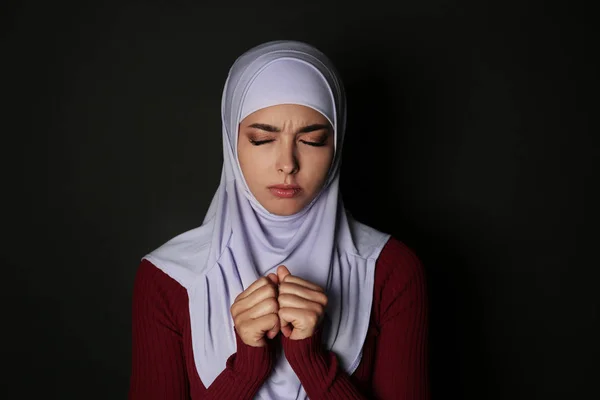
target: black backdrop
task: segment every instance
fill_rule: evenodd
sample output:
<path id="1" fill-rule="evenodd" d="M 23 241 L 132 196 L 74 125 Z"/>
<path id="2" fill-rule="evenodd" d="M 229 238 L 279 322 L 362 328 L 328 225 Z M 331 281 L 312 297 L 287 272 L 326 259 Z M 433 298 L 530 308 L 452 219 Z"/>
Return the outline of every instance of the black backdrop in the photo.
<path id="1" fill-rule="evenodd" d="M 485 399 L 599 399 L 598 295 L 597 222 L 598 95 L 595 24 L 591 10 L 573 3 L 449 1 L 434 0 L 394 3 L 376 1 L 337 8 L 330 2 L 217 2 L 213 5 L 179 1 L 123 1 L 110 5 L 62 4 L 58 2 L 4 2 L 2 16 L 3 212 L 3 320 L 3 398 L 114 399 L 126 397 L 130 364 L 130 305 L 132 284 L 139 258 L 169 238 L 200 224 L 221 173 L 219 96 L 229 67 L 239 53 L 263 41 L 283 38 L 305 40 L 324 50 L 335 62 L 348 86 L 349 126 L 342 176 L 345 203 L 357 218 L 403 240 L 416 251 L 426 265 L 431 303 L 431 379 L 434 398 Z"/>

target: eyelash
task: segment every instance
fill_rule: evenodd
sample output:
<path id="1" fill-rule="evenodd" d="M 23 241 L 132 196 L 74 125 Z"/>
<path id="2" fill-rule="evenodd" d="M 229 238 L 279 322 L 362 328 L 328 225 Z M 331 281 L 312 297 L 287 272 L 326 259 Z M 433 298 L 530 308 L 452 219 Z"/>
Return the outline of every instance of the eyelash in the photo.
<path id="1" fill-rule="evenodd" d="M 266 140 L 257 140 L 249 139 L 252 145 L 257 146 L 259 146 L 273 141 L 272 139 Z"/>
<path id="2" fill-rule="evenodd" d="M 258 146 L 275 141 L 273 139 L 263 140 L 258 141 L 258 140 L 249 139 L 252 145 L 257 146 Z M 310 146 L 315 147 L 321 147 L 326 145 L 325 141 L 321 142 L 316 142 L 300 141 L 303 143 Z"/>
<path id="3" fill-rule="evenodd" d="M 302 143 L 306 144 L 313 147 L 321 147 L 325 146 L 326 142 L 326 139 L 325 141 L 319 142 L 314 142 L 302 141 Z"/>

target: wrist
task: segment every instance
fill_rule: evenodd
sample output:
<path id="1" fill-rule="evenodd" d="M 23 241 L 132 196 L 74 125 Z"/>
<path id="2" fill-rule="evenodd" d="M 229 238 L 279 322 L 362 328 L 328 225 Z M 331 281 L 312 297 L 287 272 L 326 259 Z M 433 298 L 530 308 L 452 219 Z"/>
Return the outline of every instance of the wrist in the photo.
<path id="1" fill-rule="evenodd" d="M 303 339 L 296 340 L 282 336 L 282 346 L 286 357 L 291 365 L 300 362 L 310 361 L 323 356 L 325 352 L 322 342 L 322 328 L 318 326 L 311 336 Z"/>
<path id="2" fill-rule="evenodd" d="M 273 355 L 270 346 L 254 347 L 245 343 L 235 331 L 237 349 L 235 354 L 228 360 L 227 364 L 238 376 L 250 381 L 258 381 L 266 379 L 273 367 Z"/>

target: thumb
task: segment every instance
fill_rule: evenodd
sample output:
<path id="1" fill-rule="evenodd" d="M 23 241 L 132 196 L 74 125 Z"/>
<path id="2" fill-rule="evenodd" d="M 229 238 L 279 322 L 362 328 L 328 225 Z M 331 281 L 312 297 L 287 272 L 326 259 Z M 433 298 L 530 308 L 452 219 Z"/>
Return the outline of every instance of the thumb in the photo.
<path id="1" fill-rule="evenodd" d="M 283 265 L 280 265 L 277 270 L 277 274 L 279 281 L 280 285 L 282 283 L 284 278 L 288 275 L 291 275 L 290 270 L 289 272 L 288 268 Z"/>
<path id="2" fill-rule="evenodd" d="M 272 283 L 277 284 L 275 285 L 279 284 L 279 281 L 278 276 L 272 273 L 271 273 L 269 274 L 268 275 L 269 280 L 270 279 Z"/>

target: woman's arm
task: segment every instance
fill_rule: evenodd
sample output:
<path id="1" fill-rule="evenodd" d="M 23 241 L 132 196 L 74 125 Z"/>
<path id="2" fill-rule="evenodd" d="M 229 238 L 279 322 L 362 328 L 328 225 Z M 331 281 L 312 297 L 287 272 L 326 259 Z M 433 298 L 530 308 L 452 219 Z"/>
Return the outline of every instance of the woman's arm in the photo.
<path id="1" fill-rule="evenodd" d="M 136 275 L 133 294 L 132 325 L 132 366 L 129 396 L 130 400 L 151 400 L 156 399 L 187 400 L 191 398 L 182 334 L 185 326 L 189 325 L 189 313 L 187 293 L 183 287 L 145 259 L 141 264 Z M 206 390 L 197 389 L 202 392 L 202 399 L 252 399 L 257 391 L 268 376 L 272 367 L 272 358 L 268 347 L 252 347 L 245 344 L 237 337 L 237 352 L 228 359 L 226 368 Z M 195 370 L 193 379 L 199 379 Z"/>
<path id="2" fill-rule="evenodd" d="M 373 312 L 378 326 L 372 372 L 371 393 L 360 393 L 345 371 L 341 369 L 335 354 L 323 348 L 319 330 L 309 338 L 298 341 L 282 338 L 286 357 L 299 378 L 310 399 L 339 399 L 424 400 L 429 398 L 427 363 L 427 306 L 424 277 L 422 267 L 418 259 L 406 246 L 394 239 L 390 239 L 377 263 L 376 282 L 374 297 Z"/>
<path id="3" fill-rule="evenodd" d="M 283 346 L 286 357 L 299 379 L 308 396 L 311 400 L 324 399 L 337 399 L 352 400 L 367 399 L 352 383 L 348 375 L 339 365 L 336 355 L 332 352 L 325 350 L 321 341 L 321 330 L 316 330 L 310 338 L 295 340 L 282 337 Z"/>
<path id="4" fill-rule="evenodd" d="M 429 399 L 428 365 L 428 311 L 425 276 L 423 268 L 419 260 L 411 250 L 402 243 L 392 238 L 388 243 L 377 264 L 381 271 L 380 278 L 384 279 L 382 286 L 377 315 L 379 333 L 376 342 L 372 380 L 372 392 L 375 399 L 424 400 Z"/>

